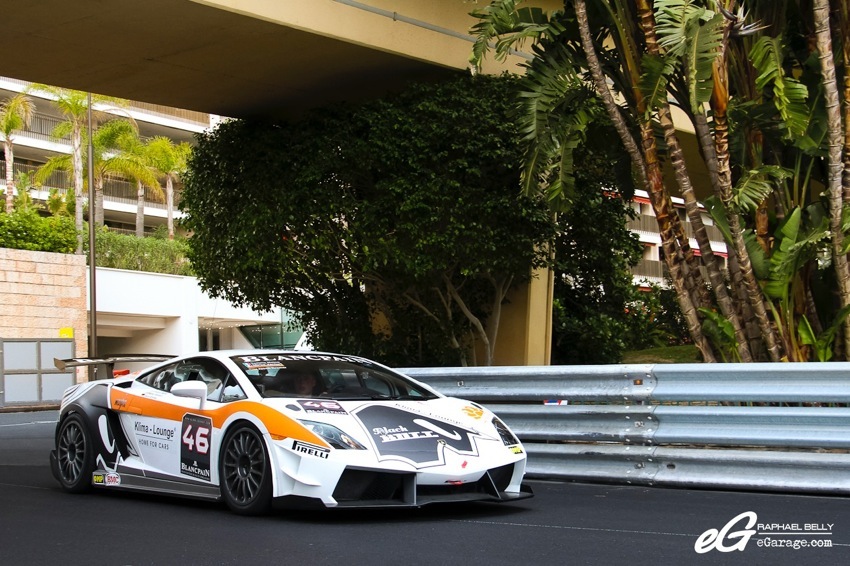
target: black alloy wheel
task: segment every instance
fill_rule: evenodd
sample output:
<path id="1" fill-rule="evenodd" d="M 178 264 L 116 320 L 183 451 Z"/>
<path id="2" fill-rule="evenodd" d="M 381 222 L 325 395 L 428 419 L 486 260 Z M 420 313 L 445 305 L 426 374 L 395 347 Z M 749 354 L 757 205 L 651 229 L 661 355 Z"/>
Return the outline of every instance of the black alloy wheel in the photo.
<path id="1" fill-rule="evenodd" d="M 250 425 L 242 424 L 228 432 L 223 444 L 220 460 L 220 479 L 222 496 L 230 508 L 237 513 L 247 515 L 256 515 L 266 513 L 271 507 L 272 484 L 269 458 L 263 439 L 257 430 Z"/>
<path id="2" fill-rule="evenodd" d="M 91 489 L 92 474 L 94 470 L 94 447 L 89 433 L 82 418 L 76 414 L 70 414 L 63 422 L 57 434 L 56 441 L 56 452 L 60 483 L 65 490 L 72 493 L 79 493 Z"/>

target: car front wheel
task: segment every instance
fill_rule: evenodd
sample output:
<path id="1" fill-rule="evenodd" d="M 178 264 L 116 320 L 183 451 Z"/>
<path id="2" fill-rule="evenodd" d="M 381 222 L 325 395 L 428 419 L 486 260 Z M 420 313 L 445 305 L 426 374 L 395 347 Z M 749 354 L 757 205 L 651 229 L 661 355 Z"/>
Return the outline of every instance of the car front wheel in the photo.
<path id="1" fill-rule="evenodd" d="M 76 414 L 72 414 L 63 421 L 56 438 L 56 456 L 59 480 L 63 489 L 72 493 L 79 493 L 89 490 L 95 465 L 94 447 L 90 435 L 82 418 Z"/>
<path id="2" fill-rule="evenodd" d="M 268 453 L 261 435 L 255 428 L 247 424 L 237 425 L 228 432 L 223 442 L 220 460 L 220 479 L 222 496 L 230 509 L 237 513 L 245 515 L 256 515 L 266 513 L 271 508 L 272 491 L 271 470 Z"/>

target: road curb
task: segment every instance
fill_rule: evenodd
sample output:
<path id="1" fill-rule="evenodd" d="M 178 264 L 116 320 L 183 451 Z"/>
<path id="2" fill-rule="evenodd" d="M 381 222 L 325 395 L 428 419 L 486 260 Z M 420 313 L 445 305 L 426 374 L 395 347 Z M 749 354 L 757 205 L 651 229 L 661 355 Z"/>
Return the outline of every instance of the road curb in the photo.
<path id="1" fill-rule="evenodd" d="M 0 413 L 27 412 L 31 412 L 53 410 L 59 410 L 59 403 L 55 404 L 32 405 L 22 406 L 12 406 L 0 407 Z"/>

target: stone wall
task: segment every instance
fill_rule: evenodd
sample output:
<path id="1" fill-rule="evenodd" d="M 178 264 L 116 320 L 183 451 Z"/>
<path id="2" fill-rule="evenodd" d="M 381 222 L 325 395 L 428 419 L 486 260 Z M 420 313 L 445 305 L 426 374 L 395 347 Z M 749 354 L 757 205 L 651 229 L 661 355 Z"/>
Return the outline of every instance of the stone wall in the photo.
<path id="1" fill-rule="evenodd" d="M 86 356 L 88 351 L 87 336 L 88 315 L 87 310 L 86 273 L 87 269 L 85 256 L 81 255 L 40 252 L 0 248 L 0 337 L 49 339 L 68 337 L 68 329 L 72 329 L 76 356 Z"/>

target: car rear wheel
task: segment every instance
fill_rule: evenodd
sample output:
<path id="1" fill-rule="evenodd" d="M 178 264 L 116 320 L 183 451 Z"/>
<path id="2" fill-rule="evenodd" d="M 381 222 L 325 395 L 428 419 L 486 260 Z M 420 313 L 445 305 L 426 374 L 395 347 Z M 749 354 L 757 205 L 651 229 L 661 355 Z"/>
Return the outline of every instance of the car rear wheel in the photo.
<path id="1" fill-rule="evenodd" d="M 94 447 L 90 435 L 82 418 L 76 414 L 72 414 L 64 420 L 57 434 L 56 441 L 56 457 L 58 468 L 58 478 L 63 489 L 69 492 L 76 493 L 87 491 L 91 488 L 92 475 L 95 465 Z"/>
<path id="2" fill-rule="evenodd" d="M 220 460 L 220 479 L 222 496 L 230 509 L 237 513 L 245 515 L 256 515 L 266 513 L 271 508 L 272 491 L 271 470 L 268 453 L 261 435 L 254 427 L 246 424 L 237 425 L 228 432 L 223 443 Z"/>

